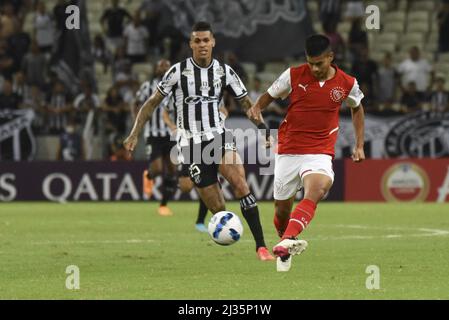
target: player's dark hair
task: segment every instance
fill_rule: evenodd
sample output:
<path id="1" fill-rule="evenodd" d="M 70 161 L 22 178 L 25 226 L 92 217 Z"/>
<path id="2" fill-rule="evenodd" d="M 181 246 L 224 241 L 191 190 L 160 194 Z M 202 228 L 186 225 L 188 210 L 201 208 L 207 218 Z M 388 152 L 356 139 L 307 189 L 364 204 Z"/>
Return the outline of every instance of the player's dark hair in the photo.
<path id="1" fill-rule="evenodd" d="M 198 21 L 200 22 L 196 22 L 192 27 L 192 32 L 205 31 L 210 31 L 212 35 L 213 33 L 212 28 L 210 23 L 209 23 L 205 21 Z"/>
<path id="2" fill-rule="evenodd" d="M 305 47 L 306 55 L 310 57 L 317 57 L 331 50 L 331 47 L 329 38 L 323 35 L 316 34 L 311 36 L 306 39 L 306 43 Z"/>

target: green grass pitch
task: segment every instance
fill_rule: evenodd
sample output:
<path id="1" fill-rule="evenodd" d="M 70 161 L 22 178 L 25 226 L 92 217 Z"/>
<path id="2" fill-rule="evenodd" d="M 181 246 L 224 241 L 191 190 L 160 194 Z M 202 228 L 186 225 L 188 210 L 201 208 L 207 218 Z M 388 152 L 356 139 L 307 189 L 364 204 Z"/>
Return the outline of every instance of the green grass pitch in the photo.
<path id="1" fill-rule="evenodd" d="M 292 269 L 287 273 L 277 273 L 273 262 L 261 262 L 256 259 L 254 244 L 246 221 L 243 238 L 233 246 L 224 247 L 214 244 L 207 235 L 197 232 L 194 227 L 198 203 L 190 202 L 171 203 L 175 216 L 162 218 L 156 214 L 157 203 L 78 203 L 60 204 L 38 203 L 13 203 L 0 205 L 0 299 L 271 299 L 449 299 L 449 206 L 445 204 L 376 204 L 320 203 L 314 220 L 301 237 L 309 241 L 309 247 L 302 255 L 294 257 Z M 272 223 L 273 203 L 259 203 L 266 239 L 270 249 L 278 241 Z M 66 267 L 74 264 L 80 269 L 80 290 L 66 289 Z M 380 268 L 380 288 L 373 290 L 366 289 L 367 267 L 373 265 Z M 240 214 L 238 203 L 230 202 L 227 209 Z"/>

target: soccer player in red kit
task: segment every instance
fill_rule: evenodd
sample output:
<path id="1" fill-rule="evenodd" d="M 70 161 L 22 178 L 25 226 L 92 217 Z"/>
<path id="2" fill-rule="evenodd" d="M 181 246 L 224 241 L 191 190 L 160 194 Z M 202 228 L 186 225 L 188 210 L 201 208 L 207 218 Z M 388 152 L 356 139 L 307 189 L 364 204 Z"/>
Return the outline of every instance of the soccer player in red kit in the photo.
<path id="1" fill-rule="evenodd" d="M 351 109 L 356 141 L 352 156 L 353 161 L 360 162 L 365 159 L 364 148 L 364 112 L 361 102 L 364 96 L 355 78 L 348 75 L 332 63 L 334 57 L 328 38 L 322 35 L 313 35 L 306 39 L 306 53 L 307 63 L 287 70 L 279 77 L 248 112 L 248 116 L 253 119 L 260 119 L 262 110 L 277 98 L 290 98 L 290 104 L 285 118 L 279 127 L 278 136 L 278 151 L 275 158 L 274 187 L 275 211 L 274 224 L 282 240 L 272 249 L 277 258 L 277 271 L 288 271 L 291 266 L 291 256 L 299 254 L 307 248 L 306 240 L 297 240 L 297 236 L 307 227 L 314 216 L 317 204 L 328 192 L 333 184 L 334 176 L 332 164 L 339 126 L 339 109 L 344 101 Z M 304 197 L 292 212 L 295 194 L 301 187 L 304 188 Z"/>

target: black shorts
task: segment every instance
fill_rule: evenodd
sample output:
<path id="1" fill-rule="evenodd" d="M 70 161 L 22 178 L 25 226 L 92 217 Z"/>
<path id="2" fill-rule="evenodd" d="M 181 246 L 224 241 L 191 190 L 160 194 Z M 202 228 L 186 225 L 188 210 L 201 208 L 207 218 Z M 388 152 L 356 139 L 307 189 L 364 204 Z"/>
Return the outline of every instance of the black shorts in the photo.
<path id="1" fill-rule="evenodd" d="M 182 147 L 183 163 L 181 172 L 188 170 L 188 174 L 193 183 L 199 188 L 203 188 L 218 183 L 218 169 L 222 159 L 226 151 L 236 151 L 236 143 L 233 135 L 230 131 L 226 131 L 220 135 L 216 135 L 214 139 L 196 144 L 192 143 L 185 147 Z"/>
<path id="2" fill-rule="evenodd" d="M 187 164 L 180 164 L 178 168 L 178 173 L 179 177 L 190 177 L 189 170 L 189 165 Z"/>
<path id="3" fill-rule="evenodd" d="M 153 137 L 151 136 L 147 138 L 146 145 L 146 153 L 148 161 L 152 162 L 156 159 L 163 156 L 170 156 L 171 150 L 176 146 L 176 142 L 171 140 L 170 137 Z"/>

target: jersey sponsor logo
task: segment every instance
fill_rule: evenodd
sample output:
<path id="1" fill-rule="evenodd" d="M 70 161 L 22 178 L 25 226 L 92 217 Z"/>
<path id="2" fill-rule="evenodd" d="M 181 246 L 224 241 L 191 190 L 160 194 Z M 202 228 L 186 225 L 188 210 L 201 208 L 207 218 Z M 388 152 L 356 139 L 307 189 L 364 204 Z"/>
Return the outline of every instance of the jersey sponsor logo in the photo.
<path id="1" fill-rule="evenodd" d="M 222 77 L 226 75 L 225 74 L 224 69 L 220 66 L 216 69 L 215 73 L 218 77 Z"/>
<path id="2" fill-rule="evenodd" d="M 219 99 L 215 97 L 201 96 L 195 95 L 191 95 L 193 96 L 186 97 L 184 100 L 185 103 L 188 104 L 207 103 L 219 102 Z"/>
<path id="3" fill-rule="evenodd" d="M 338 103 L 342 102 L 345 96 L 345 92 L 343 88 L 339 87 L 336 87 L 332 89 L 330 93 L 330 96 L 332 100 L 333 101 L 337 103 Z"/>

